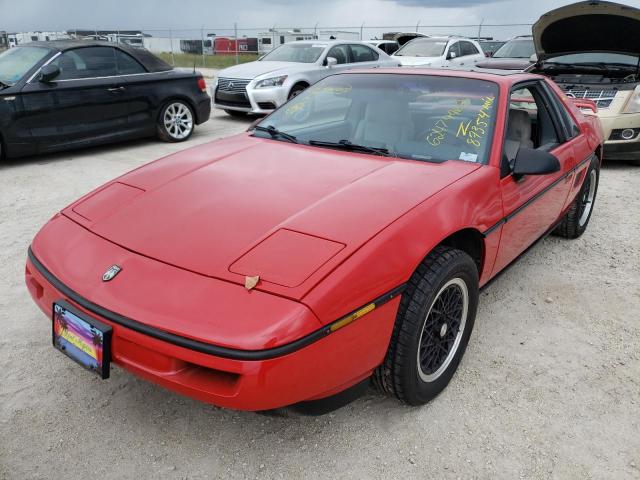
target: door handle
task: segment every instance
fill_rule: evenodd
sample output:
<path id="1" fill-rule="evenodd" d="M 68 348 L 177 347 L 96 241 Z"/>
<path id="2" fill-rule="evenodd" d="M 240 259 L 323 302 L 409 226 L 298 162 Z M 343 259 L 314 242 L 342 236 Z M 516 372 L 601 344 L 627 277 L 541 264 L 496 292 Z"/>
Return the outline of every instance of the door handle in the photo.
<path id="1" fill-rule="evenodd" d="M 121 86 L 119 87 L 108 88 L 108 91 L 114 93 L 116 93 L 123 92 L 125 89 L 126 88 Z"/>

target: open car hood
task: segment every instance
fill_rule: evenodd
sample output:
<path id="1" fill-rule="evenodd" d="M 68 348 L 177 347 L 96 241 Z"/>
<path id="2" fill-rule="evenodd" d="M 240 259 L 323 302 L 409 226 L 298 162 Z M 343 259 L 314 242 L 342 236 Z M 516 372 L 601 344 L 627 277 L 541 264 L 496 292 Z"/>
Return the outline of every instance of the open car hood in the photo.
<path id="1" fill-rule="evenodd" d="M 393 40 L 397 41 L 400 47 L 412 40 L 416 38 L 428 37 L 428 35 L 417 32 L 401 32 L 403 33 L 398 33 L 394 35 Z"/>
<path id="2" fill-rule="evenodd" d="M 563 55 L 579 53 L 596 52 L 602 52 L 632 55 L 640 56 L 640 9 L 605 1 L 583 1 L 553 10 L 541 16 L 539 20 L 533 25 L 533 39 L 539 61 Z"/>

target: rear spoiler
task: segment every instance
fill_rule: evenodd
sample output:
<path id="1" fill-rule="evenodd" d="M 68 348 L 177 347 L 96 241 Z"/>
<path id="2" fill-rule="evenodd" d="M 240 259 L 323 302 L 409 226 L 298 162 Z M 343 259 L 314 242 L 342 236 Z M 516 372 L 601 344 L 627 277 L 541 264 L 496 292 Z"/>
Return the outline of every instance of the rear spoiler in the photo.
<path id="1" fill-rule="evenodd" d="M 572 101 L 574 105 L 580 109 L 584 109 L 591 110 L 596 115 L 598 110 L 597 104 L 593 100 L 581 98 L 577 98 L 567 97 Z"/>

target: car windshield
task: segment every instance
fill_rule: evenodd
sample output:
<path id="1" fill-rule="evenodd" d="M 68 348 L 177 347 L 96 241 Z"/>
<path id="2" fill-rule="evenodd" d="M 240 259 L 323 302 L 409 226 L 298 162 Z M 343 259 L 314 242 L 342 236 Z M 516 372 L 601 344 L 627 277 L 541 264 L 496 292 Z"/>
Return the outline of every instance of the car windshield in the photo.
<path id="1" fill-rule="evenodd" d="M 324 44 L 314 44 L 310 43 L 298 44 L 292 43 L 283 45 L 277 48 L 263 57 L 260 61 L 277 61 L 303 63 L 312 63 L 316 62 L 326 47 Z"/>
<path id="2" fill-rule="evenodd" d="M 50 50 L 46 48 L 38 47 L 25 47 L 14 47 L 0 54 L 0 82 L 6 85 L 12 85 L 22 79 L 26 73 L 48 54 Z"/>
<path id="3" fill-rule="evenodd" d="M 260 122 L 253 135 L 326 148 L 335 148 L 422 161 L 439 162 L 450 160 L 461 160 L 479 163 L 487 163 L 495 120 L 498 88 L 494 82 L 466 78 L 405 74 L 344 74 L 328 77 L 303 92 Z"/>
<path id="4" fill-rule="evenodd" d="M 442 56 L 448 42 L 446 40 L 426 39 L 418 38 L 420 39 L 415 39 L 407 43 L 393 55 L 397 56 L 435 57 Z"/>
<path id="5" fill-rule="evenodd" d="M 507 42 L 494 53 L 493 58 L 529 58 L 535 53 L 535 49 L 532 38 L 523 40 L 512 40 Z"/>
<path id="6" fill-rule="evenodd" d="M 564 55 L 550 58 L 548 61 L 553 63 L 576 64 L 598 64 L 602 63 L 607 64 L 627 64 L 635 67 L 639 61 L 638 57 L 629 55 L 601 52 L 586 52 L 588 53 L 583 53 Z"/>

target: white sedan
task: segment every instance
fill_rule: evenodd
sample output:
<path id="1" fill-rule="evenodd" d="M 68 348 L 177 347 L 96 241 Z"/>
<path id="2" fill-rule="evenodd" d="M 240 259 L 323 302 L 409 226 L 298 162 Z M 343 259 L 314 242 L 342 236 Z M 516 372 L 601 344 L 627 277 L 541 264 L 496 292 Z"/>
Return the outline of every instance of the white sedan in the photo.
<path id="1" fill-rule="evenodd" d="M 425 38 L 416 38 L 406 43 L 392 55 L 392 58 L 399 60 L 402 66 L 444 68 L 467 68 L 474 65 L 478 62 L 486 59 L 478 42 L 467 38 L 453 37 L 427 37 Z"/>
<path id="2" fill-rule="evenodd" d="M 310 40 L 292 42 L 280 46 L 256 61 L 233 66 L 220 71 L 211 88 L 211 94 L 215 108 L 222 109 L 231 115 L 258 114 L 269 113 L 311 85 L 332 74 L 351 68 L 398 67 L 400 62 L 366 42 L 334 40 L 330 41 Z"/>

